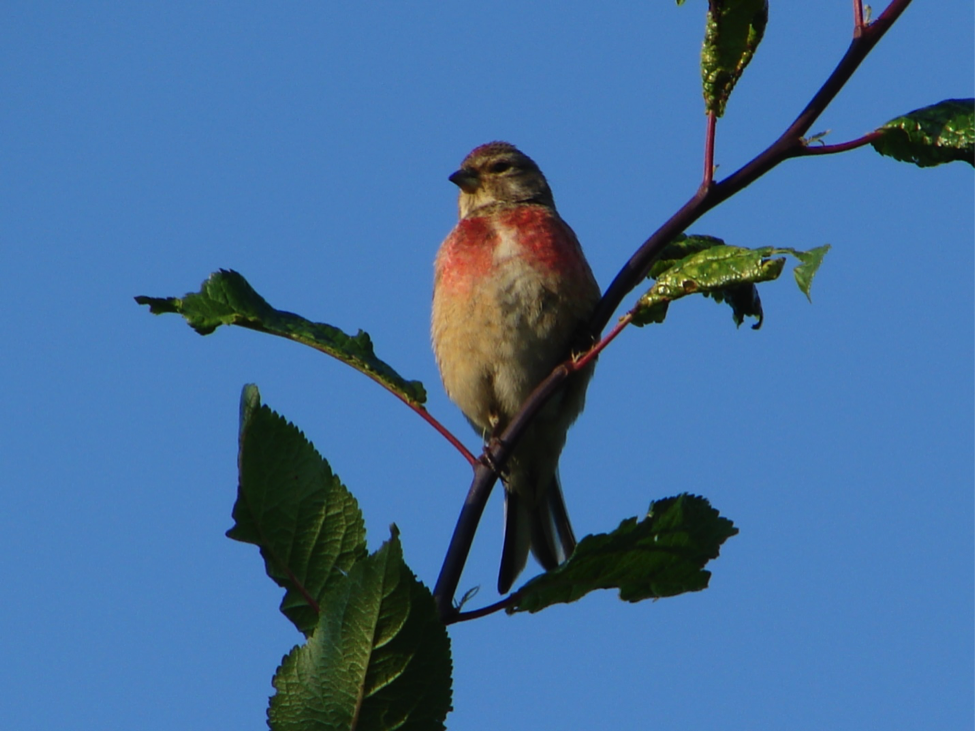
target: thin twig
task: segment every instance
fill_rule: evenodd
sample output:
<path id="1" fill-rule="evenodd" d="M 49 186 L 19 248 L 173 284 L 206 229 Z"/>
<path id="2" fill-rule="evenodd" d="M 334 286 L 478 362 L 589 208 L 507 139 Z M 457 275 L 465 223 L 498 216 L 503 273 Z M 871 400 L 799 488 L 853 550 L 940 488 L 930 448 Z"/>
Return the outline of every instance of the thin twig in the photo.
<path id="1" fill-rule="evenodd" d="M 862 0 L 853 0 L 854 22 L 854 38 L 859 37 L 862 33 L 865 26 Z"/>
<path id="2" fill-rule="evenodd" d="M 812 145 L 806 144 L 803 150 L 795 156 L 797 157 L 813 155 L 823 155 L 841 153 L 867 145 L 882 136 L 883 132 L 878 129 L 859 138 L 847 142 L 829 145 Z"/>
<path id="3" fill-rule="evenodd" d="M 623 316 L 617 323 L 609 333 L 590 349 L 573 361 L 568 363 L 572 370 L 580 370 L 596 358 L 600 352 L 612 342 L 619 334 L 622 330 L 632 322 L 633 312 L 631 311 Z"/>
<path id="4" fill-rule="evenodd" d="M 716 125 L 717 118 L 714 111 L 709 111 L 707 117 L 707 121 L 704 158 L 704 168 L 701 189 L 705 191 L 713 184 L 714 170 L 714 156 Z"/>
<path id="5" fill-rule="evenodd" d="M 447 624 L 472 620 L 489 615 L 512 606 L 516 603 L 519 594 L 516 592 L 495 603 L 476 610 L 464 612 L 457 612 L 443 622 Z"/>
<path id="6" fill-rule="evenodd" d="M 456 448 L 472 467 L 478 465 L 478 460 L 460 441 L 456 436 L 445 427 L 422 406 L 414 404 L 404 399 L 402 400 L 422 418 L 426 421 L 452 445 Z"/>

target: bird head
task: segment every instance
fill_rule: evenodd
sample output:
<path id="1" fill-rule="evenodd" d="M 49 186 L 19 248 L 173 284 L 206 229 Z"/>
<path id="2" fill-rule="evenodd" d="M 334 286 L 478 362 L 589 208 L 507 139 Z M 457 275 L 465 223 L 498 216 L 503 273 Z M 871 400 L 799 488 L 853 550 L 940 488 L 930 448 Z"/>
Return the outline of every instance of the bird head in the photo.
<path id="1" fill-rule="evenodd" d="M 461 218 L 476 215 L 486 208 L 496 206 L 501 207 L 529 203 L 555 207 L 553 196 L 544 176 L 535 162 L 511 144 L 504 142 L 491 142 L 475 148 L 464 160 L 460 168 L 448 178 L 461 189 L 459 197 L 459 210 Z"/>

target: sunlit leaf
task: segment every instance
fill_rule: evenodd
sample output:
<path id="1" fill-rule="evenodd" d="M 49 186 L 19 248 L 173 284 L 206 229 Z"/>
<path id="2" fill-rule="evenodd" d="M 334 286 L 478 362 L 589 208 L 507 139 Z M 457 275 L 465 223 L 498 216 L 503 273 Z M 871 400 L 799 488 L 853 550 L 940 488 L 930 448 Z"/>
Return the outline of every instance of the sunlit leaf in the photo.
<path id="1" fill-rule="evenodd" d="M 808 251 L 801 251 L 790 248 L 765 247 L 756 249 L 728 246 L 714 236 L 681 236 L 666 247 L 649 273 L 656 281 L 654 286 L 640 298 L 634 311 L 633 323 L 640 325 L 664 322 L 671 301 L 693 294 L 702 294 L 720 302 L 726 302 L 732 307 L 735 323 L 740 325 L 746 316 L 756 317 L 758 328 L 764 316 L 755 284 L 779 278 L 785 263 L 785 255 L 795 256 L 800 262 L 794 272 L 797 285 L 809 299 L 812 280 L 829 248 L 828 244 Z"/>
<path id="2" fill-rule="evenodd" d="M 712 112 L 718 117 L 722 116 L 731 93 L 754 54 L 763 37 L 768 18 L 768 0 L 710 0 L 706 23 L 705 41 L 702 48 L 701 63 L 703 91 L 707 111 Z"/>
<path id="3" fill-rule="evenodd" d="M 880 128 L 882 136 L 872 142 L 873 147 L 881 154 L 922 167 L 930 167 L 953 161 L 963 161 L 975 166 L 975 99 L 951 99 L 914 111 L 890 121 Z"/>

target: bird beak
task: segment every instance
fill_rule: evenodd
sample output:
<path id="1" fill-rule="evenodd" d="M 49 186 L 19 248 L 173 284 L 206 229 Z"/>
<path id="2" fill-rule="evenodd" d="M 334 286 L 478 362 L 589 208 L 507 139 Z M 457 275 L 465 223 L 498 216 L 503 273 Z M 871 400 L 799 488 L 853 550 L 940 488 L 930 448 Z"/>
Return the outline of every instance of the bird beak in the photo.
<path id="1" fill-rule="evenodd" d="M 449 176 L 448 179 L 466 193 L 471 194 L 475 192 L 479 186 L 480 182 L 479 174 L 475 171 L 469 168 L 461 168 Z"/>

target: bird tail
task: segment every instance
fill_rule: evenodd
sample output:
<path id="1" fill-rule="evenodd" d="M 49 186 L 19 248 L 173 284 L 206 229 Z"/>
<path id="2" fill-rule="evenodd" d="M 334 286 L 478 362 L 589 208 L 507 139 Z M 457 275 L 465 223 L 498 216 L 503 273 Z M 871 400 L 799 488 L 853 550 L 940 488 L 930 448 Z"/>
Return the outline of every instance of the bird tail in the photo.
<path id="1" fill-rule="evenodd" d="M 554 569 L 573 553 L 576 541 L 570 522 L 556 471 L 536 502 L 519 492 L 505 489 L 505 527 L 501 563 L 498 581 L 498 592 L 506 594 L 526 565 L 529 549 L 542 567 L 546 570 Z"/>

